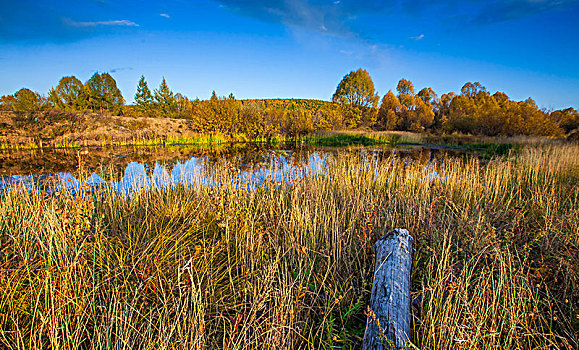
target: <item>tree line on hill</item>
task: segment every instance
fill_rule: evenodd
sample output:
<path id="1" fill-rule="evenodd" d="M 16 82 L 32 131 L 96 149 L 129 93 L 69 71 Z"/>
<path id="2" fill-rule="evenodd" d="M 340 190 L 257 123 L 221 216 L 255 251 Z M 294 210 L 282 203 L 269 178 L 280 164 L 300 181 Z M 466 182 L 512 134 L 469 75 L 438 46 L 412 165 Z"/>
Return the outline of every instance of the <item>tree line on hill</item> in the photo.
<path id="1" fill-rule="evenodd" d="M 110 74 L 96 72 L 84 85 L 80 80 L 73 76 L 61 78 L 57 86 L 50 89 L 47 97 L 43 96 L 27 88 L 22 88 L 12 95 L 5 95 L 0 98 L 0 109 L 4 110 L 21 111 L 25 111 L 30 112 L 54 109 L 72 111 L 79 111 L 108 112 L 114 114 L 120 114 L 125 103 L 123 96 L 118 88 L 114 79 Z"/>
<path id="2" fill-rule="evenodd" d="M 127 105 L 113 77 L 107 73 L 96 73 L 84 84 L 74 76 L 64 77 L 45 96 L 26 88 L 0 98 L 0 110 L 21 111 L 29 112 L 55 110 L 108 113 L 130 117 L 140 116 L 189 119 L 191 127 L 201 133 L 216 133 L 230 135 L 243 134 L 251 138 L 261 137 L 266 138 L 280 134 L 295 136 L 317 131 L 362 128 L 424 132 L 449 133 L 457 132 L 467 134 L 495 136 L 502 135 L 538 135 L 561 137 L 579 128 L 579 112 L 573 108 L 551 111 L 541 110 L 531 98 L 524 101 L 513 101 L 503 92 L 491 93 L 479 83 L 466 83 L 458 94 L 451 92 L 438 96 L 432 88 L 426 87 L 417 92 L 412 82 L 403 78 L 399 81 L 395 92 L 389 91 L 382 98 L 376 93 L 372 79 L 366 70 L 359 69 L 344 76 L 337 87 L 331 102 L 299 99 L 238 100 L 231 94 L 226 97 L 218 97 L 214 92 L 209 100 L 192 100 L 181 94 L 172 92 L 164 77 L 158 88 L 151 91 L 144 76 L 139 79 L 133 105 Z"/>

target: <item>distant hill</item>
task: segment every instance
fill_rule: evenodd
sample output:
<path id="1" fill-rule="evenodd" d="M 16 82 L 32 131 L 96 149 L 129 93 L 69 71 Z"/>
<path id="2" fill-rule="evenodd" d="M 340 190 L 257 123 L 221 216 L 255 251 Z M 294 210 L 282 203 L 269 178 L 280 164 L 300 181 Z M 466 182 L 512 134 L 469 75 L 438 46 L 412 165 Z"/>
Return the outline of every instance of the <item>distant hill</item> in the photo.
<path id="1" fill-rule="evenodd" d="M 290 110 L 305 109 L 315 111 L 333 108 L 335 108 L 335 106 L 332 102 L 328 101 L 311 99 L 286 99 L 281 98 L 277 99 L 255 99 L 239 100 L 244 104 L 253 103 L 257 103 L 262 104 L 265 108 L 270 107 L 283 110 Z"/>

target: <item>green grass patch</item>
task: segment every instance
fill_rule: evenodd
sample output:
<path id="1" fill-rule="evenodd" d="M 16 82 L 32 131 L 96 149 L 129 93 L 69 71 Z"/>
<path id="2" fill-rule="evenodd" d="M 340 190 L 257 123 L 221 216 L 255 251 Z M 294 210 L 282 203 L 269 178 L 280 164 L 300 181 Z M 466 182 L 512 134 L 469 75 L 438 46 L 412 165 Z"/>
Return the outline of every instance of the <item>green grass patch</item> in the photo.
<path id="1" fill-rule="evenodd" d="M 350 146 L 355 145 L 366 146 L 382 144 L 386 144 L 390 141 L 382 139 L 361 134 L 335 133 L 337 134 L 316 134 L 302 138 L 300 141 L 306 143 L 315 145 L 326 146 Z"/>
<path id="2" fill-rule="evenodd" d="M 471 151 L 477 152 L 481 158 L 486 159 L 490 159 L 495 157 L 499 157 L 508 156 L 509 154 L 519 152 L 522 148 L 521 144 L 502 143 L 476 142 L 471 143 L 467 143 L 456 147 L 465 149 Z"/>

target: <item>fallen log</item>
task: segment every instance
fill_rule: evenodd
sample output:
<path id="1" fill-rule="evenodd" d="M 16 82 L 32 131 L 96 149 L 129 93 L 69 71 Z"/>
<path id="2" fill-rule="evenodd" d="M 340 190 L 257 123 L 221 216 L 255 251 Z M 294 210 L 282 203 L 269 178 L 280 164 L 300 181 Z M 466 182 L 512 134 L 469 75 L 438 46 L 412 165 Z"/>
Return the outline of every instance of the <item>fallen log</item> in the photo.
<path id="1" fill-rule="evenodd" d="M 363 345 L 363 350 L 378 349 L 394 349 L 405 347 L 409 341 L 411 321 L 411 308 L 410 299 L 412 256 L 412 248 L 413 238 L 406 229 L 395 229 L 381 237 L 374 245 L 376 260 L 373 285 Z"/>

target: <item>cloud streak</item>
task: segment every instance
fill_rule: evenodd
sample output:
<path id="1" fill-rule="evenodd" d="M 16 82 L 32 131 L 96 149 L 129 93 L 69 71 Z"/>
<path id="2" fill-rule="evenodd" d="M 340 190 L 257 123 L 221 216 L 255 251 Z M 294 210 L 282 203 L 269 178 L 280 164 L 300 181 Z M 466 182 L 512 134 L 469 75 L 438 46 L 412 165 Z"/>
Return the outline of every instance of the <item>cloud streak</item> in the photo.
<path id="1" fill-rule="evenodd" d="M 423 0 L 376 0 L 372 1 L 356 0 L 338 0 L 334 1 L 322 0 L 212 0 L 230 11 L 267 22 L 280 23 L 287 26 L 303 28 L 337 36 L 354 36 L 365 37 L 370 36 L 368 32 L 362 29 L 363 24 L 360 19 L 365 16 L 379 16 L 385 19 L 391 16 L 403 14 L 410 19 L 418 19 L 422 16 L 435 18 L 443 25 L 448 25 L 452 27 L 478 27 L 535 15 L 576 4 L 579 0 L 499 0 L 482 1 L 478 0 L 446 0 L 435 2 L 430 2 Z"/>
<path id="2" fill-rule="evenodd" d="M 133 27 L 139 27 L 139 24 L 136 23 L 128 20 L 117 20 L 103 21 L 81 22 L 77 22 L 70 20 L 66 21 L 71 25 L 77 27 L 89 27 L 106 26 L 110 26 Z"/>
<path id="3" fill-rule="evenodd" d="M 345 37 L 355 35 L 357 31 L 353 27 L 358 16 L 362 14 L 385 10 L 390 8 L 393 1 L 389 0 L 362 1 L 350 0 L 331 1 L 323 0 L 272 0 L 268 1 L 256 0 L 213 0 L 229 11 L 245 16 L 272 23 L 279 23 L 291 27 L 297 27 L 324 33 L 329 35 Z"/>
<path id="4" fill-rule="evenodd" d="M 479 9 L 469 20 L 467 24 L 479 26 L 514 20 L 547 12 L 552 10 L 565 8 L 566 6 L 578 3 L 579 1 L 575 0 L 512 0 L 508 1 L 492 1 Z"/>
<path id="5" fill-rule="evenodd" d="M 128 30 L 139 27 L 133 20 L 125 19 L 102 20 L 97 17 L 104 16 L 109 17 L 110 8 L 100 8 L 107 4 L 94 3 L 92 8 L 88 5 L 86 0 L 76 0 L 84 6 L 91 9 L 80 13 L 71 3 L 58 3 L 29 0 L 10 1 L 0 7 L 0 42 L 70 42 L 115 31 Z M 88 14 L 94 16 L 96 21 L 89 17 L 89 20 L 78 20 Z"/>
<path id="6" fill-rule="evenodd" d="M 434 2 L 425 0 L 210 0 L 221 8 L 244 17 L 256 19 L 268 23 L 278 23 L 289 28 L 321 33 L 327 36 L 346 38 L 360 38 L 370 43 L 382 43 L 399 34 L 404 41 L 414 33 L 405 31 L 406 27 L 393 27 L 388 24 L 404 21 L 411 28 L 430 37 L 435 37 L 429 29 L 465 30 L 538 15 L 552 11 L 563 10 L 579 3 L 579 0 L 444 0 Z M 121 4 L 106 0 L 64 0 L 60 2 L 53 1 L 20 0 L 8 1 L 0 7 L 0 41 L 72 41 L 113 31 L 130 30 L 147 25 L 151 13 L 169 19 L 169 13 L 183 7 L 196 8 L 194 0 L 180 0 L 160 8 L 155 2 L 131 0 Z M 423 28 L 416 26 L 425 23 L 432 26 Z M 194 24 L 189 24 L 184 30 L 190 30 Z"/>
<path id="7" fill-rule="evenodd" d="M 135 69 L 132 67 L 115 67 L 117 68 L 113 68 L 107 71 L 110 73 L 115 73 L 123 71 L 131 71 Z"/>

